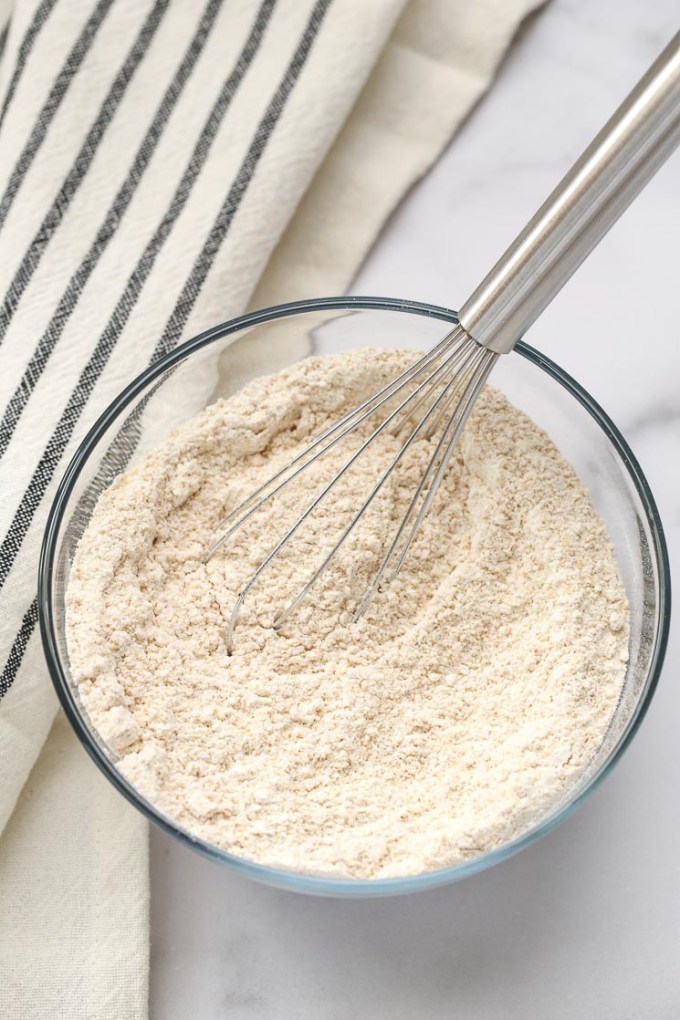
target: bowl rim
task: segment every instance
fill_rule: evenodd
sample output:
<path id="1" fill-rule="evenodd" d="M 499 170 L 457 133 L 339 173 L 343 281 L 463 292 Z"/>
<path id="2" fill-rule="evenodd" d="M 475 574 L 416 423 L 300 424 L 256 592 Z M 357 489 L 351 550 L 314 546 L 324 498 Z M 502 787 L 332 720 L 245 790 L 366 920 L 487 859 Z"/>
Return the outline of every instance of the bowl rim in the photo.
<path id="1" fill-rule="evenodd" d="M 475 874 L 512 856 L 551 831 L 584 802 L 620 759 L 642 722 L 656 689 L 666 651 L 670 622 L 671 591 L 669 558 L 662 524 L 651 489 L 637 460 L 618 428 L 591 395 L 556 363 L 522 341 L 516 345 L 516 352 L 554 379 L 576 399 L 605 433 L 628 473 L 645 512 L 651 535 L 659 593 L 655 642 L 644 689 L 623 733 L 605 760 L 577 795 L 556 809 L 540 823 L 513 840 L 470 861 L 429 872 L 393 878 L 377 879 L 338 878 L 283 870 L 239 858 L 204 841 L 159 812 L 118 772 L 79 710 L 60 658 L 52 609 L 53 576 L 58 548 L 59 532 L 69 498 L 85 464 L 104 432 L 136 397 L 168 369 L 176 366 L 195 352 L 226 336 L 270 321 L 313 311 L 354 310 L 375 310 L 416 314 L 455 324 L 459 316 L 451 309 L 417 301 L 369 296 L 342 296 L 300 300 L 269 307 L 228 320 L 182 343 L 136 376 L 104 410 L 79 444 L 60 481 L 48 515 L 40 554 L 38 577 L 38 609 L 41 638 L 50 675 L 63 710 L 86 751 L 111 783 L 149 820 L 191 848 L 261 882 L 295 891 L 340 896 L 392 895 L 431 888 Z"/>

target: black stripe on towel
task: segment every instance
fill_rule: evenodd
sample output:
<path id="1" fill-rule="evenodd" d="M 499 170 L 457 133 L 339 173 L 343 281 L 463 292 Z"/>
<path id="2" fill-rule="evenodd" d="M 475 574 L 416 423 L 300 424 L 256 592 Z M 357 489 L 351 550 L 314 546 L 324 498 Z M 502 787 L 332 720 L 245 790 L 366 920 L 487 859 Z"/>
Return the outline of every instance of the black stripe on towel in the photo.
<path id="1" fill-rule="evenodd" d="M 46 22 L 50 13 L 56 4 L 57 0 L 42 0 L 38 7 L 19 47 L 14 70 L 6 91 L 0 112 L 0 128 L 4 121 L 7 110 L 11 102 L 33 46 L 40 31 Z M 6 28 L 6 32 L 11 22 L 11 17 Z"/>
<path id="2" fill-rule="evenodd" d="M 39 229 L 24 256 L 0 308 L 0 339 L 5 332 L 16 307 L 42 257 L 49 241 L 58 227 L 70 203 L 86 174 L 95 156 L 100 142 L 122 100 L 131 79 L 143 58 L 168 7 L 169 0 L 156 0 L 123 64 L 119 70 L 74 162 Z"/>
<path id="3" fill-rule="evenodd" d="M 287 100 L 294 87 L 305 64 L 331 0 L 318 0 L 312 12 L 303 36 L 283 77 L 257 129 L 247 154 L 229 190 L 224 202 L 182 291 L 154 353 L 153 360 L 167 352 L 177 343 L 218 251 L 227 234 L 261 157 L 283 111 Z"/>
<path id="4" fill-rule="evenodd" d="M 37 599 L 34 599 L 26 613 L 11 649 L 6 663 L 0 676 L 0 699 L 5 695 L 12 685 L 22 661 L 29 641 L 37 622 L 38 616 Z"/>
<path id="5" fill-rule="evenodd" d="M 0 33 L 0 59 L 1 59 L 5 49 L 9 32 L 10 25 L 11 19 L 6 22 L 4 27 Z"/>
<path id="6" fill-rule="evenodd" d="M 193 38 L 157 109 L 125 179 L 118 191 L 90 247 L 78 268 L 71 278 L 45 331 L 40 338 L 21 380 L 6 407 L 0 425 L 0 458 L 4 454 L 21 415 L 56 346 L 89 278 L 114 234 L 140 183 L 172 112 L 206 44 L 223 0 L 209 0 Z"/>
<path id="7" fill-rule="evenodd" d="M 95 38 L 98 31 L 114 0 L 101 0 L 92 12 L 57 76 L 46 100 L 34 124 L 28 139 L 13 169 L 0 202 L 0 229 L 4 223 L 13 201 L 44 139 L 50 125 Z"/>
<path id="8" fill-rule="evenodd" d="M 169 206 L 159 225 L 148 242 L 127 282 L 110 319 L 94 351 L 99 353 L 95 373 L 90 359 L 64 413 L 74 424 L 99 374 L 99 362 L 108 358 L 134 306 L 162 248 L 185 205 L 204 165 L 215 137 L 237 91 L 258 50 L 277 0 L 263 0 L 241 52 L 233 68 L 227 77 L 199 135 L 192 154 L 176 188 Z M 6 578 L 0 561 L 0 588 Z M 59 433 L 64 416 L 56 428 Z M 70 436 L 73 425 L 67 429 Z"/>
<path id="9" fill-rule="evenodd" d="M 202 260 L 208 257 L 218 239 L 217 224 L 222 223 L 228 229 L 261 155 L 306 61 L 324 17 L 333 0 L 317 0 L 302 38 L 268 109 L 256 132 L 252 143 L 194 268 L 163 334 L 164 338 L 175 329 L 181 313 L 179 308 L 194 304 L 191 294 L 198 292 L 207 272 Z M 63 448 L 72 433 L 81 410 L 108 358 L 108 354 L 101 346 L 109 329 L 114 326 L 117 336 L 128 317 L 123 296 L 79 381 L 31 480 L 0 550 L 0 585 L 6 580 L 34 514 L 59 462 Z M 12 667 L 6 667 L 5 690 L 11 686 L 23 658 L 23 650 L 14 655 Z M 194 283 L 189 294 L 189 283 L 193 278 Z M 12 650 L 17 648 L 18 635 Z M 22 648 L 29 642 L 27 636 Z"/>

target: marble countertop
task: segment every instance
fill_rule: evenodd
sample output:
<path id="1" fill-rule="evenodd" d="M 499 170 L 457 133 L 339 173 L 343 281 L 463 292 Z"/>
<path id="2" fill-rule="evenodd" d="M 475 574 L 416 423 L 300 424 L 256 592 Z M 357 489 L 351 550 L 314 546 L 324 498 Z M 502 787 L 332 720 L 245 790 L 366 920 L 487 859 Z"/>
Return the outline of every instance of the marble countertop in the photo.
<path id="1" fill-rule="evenodd" d="M 236 1018 L 266 1020 L 413 1020 L 543 1020 L 676 1020 L 680 1015 L 680 756 L 678 740 L 680 628 L 673 629 L 664 672 L 654 703 L 634 743 L 606 782 L 566 824 L 512 860 L 465 882 L 423 894 L 379 901 L 340 901 L 299 896 L 259 886 L 189 852 L 158 831 L 152 833 L 152 1017 L 156 1020 Z M 525 26 L 503 67 L 496 86 L 471 117 L 448 152 L 397 212 L 356 282 L 354 292 L 404 296 L 454 306 L 460 304 L 678 25 L 678 0 L 553 0 Z M 532 343 L 560 362 L 595 395 L 627 436 L 654 490 L 668 537 L 672 566 L 680 577 L 680 261 L 676 237 L 680 218 L 680 155 L 674 156 L 530 333 Z"/>

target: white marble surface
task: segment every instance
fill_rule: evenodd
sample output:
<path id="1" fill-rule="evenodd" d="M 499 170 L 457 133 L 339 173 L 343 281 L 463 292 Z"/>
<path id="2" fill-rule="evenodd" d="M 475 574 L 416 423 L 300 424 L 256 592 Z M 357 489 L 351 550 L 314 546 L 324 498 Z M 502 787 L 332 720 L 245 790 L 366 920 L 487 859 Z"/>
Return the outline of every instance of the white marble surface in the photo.
<path id="1" fill-rule="evenodd" d="M 297 896 L 265 888 L 235 876 L 154 832 L 152 838 L 152 1015 L 155 1020 L 236 1018 L 240 1020 L 382 1020 L 536 1020 L 676 1020 L 680 1015 L 680 744 L 678 740 L 680 643 L 674 627 L 661 684 L 644 725 L 621 764 L 581 810 L 553 834 L 505 864 L 465 882 L 429 893 L 384 901 L 338 901 Z M 395 216 L 355 285 L 356 293 L 383 293 L 458 305 L 680 22 L 678 0 L 555 0 L 527 26 L 505 64 L 495 89 L 476 111 L 443 159 Z M 655 491 L 669 541 L 672 564 L 680 577 L 680 256 L 680 155 L 676 155 L 550 308 L 531 335 L 531 341 L 559 361 L 595 394 L 627 435 Z"/>

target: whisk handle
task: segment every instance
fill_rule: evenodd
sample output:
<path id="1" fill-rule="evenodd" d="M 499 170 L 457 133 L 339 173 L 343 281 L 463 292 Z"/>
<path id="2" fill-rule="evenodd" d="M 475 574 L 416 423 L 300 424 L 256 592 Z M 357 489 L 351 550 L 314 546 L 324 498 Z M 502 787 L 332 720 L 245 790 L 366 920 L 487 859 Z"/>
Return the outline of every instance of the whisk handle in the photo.
<path id="1" fill-rule="evenodd" d="M 680 32 L 673 39 L 468 300 L 460 311 L 460 322 L 475 340 L 497 353 L 506 353 L 512 348 L 680 142 Z"/>

